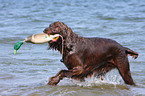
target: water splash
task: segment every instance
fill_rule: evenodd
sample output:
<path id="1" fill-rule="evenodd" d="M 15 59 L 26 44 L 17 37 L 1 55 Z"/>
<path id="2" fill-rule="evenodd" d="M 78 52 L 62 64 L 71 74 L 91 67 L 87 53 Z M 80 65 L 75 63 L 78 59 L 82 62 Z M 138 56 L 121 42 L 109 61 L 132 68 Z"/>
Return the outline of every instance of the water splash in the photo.
<path id="1" fill-rule="evenodd" d="M 115 84 L 124 84 L 124 82 L 117 69 L 114 69 L 112 70 L 105 75 L 105 79 L 108 83 Z"/>
<path id="2" fill-rule="evenodd" d="M 114 69 L 109 72 L 104 75 L 106 76 L 101 76 L 99 77 L 94 74 L 93 75 L 92 77 L 85 78 L 85 81 L 84 82 L 78 81 L 71 79 L 64 79 L 61 83 L 60 85 L 67 85 L 67 86 L 70 85 L 70 86 L 75 85 L 83 87 L 90 87 L 106 84 L 114 84 L 112 85 L 124 84 L 124 82 L 117 69 Z M 65 84 L 64 83 L 65 80 Z"/>

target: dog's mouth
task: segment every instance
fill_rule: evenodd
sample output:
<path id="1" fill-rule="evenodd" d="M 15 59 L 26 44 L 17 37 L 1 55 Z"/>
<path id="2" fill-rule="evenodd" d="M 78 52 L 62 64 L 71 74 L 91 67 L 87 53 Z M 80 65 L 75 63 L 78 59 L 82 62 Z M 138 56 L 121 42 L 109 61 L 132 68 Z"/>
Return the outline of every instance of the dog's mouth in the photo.
<path id="1" fill-rule="evenodd" d="M 25 39 L 26 42 L 29 42 L 37 44 L 44 43 L 52 41 L 54 42 L 57 41 L 60 35 L 59 34 L 49 35 L 45 33 L 37 33 L 39 34 L 34 34 L 26 38 Z"/>

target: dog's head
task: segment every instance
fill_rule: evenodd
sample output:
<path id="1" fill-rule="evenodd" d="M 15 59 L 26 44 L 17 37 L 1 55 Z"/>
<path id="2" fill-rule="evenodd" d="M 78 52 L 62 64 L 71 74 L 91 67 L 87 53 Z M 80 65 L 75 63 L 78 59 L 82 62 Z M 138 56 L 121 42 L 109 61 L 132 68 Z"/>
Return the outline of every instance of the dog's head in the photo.
<path id="1" fill-rule="evenodd" d="M 68 33 L 67 34 L 68 30 L 67 32 L 68 28 L 67 25 L 64 24 L 64 23 L 57 21 L 59 22 L 55 22 L 51 24 L 50 25 L 49 27 L 45 28 L 43 32 L 49 35 L 53 35 L 58 34 L 62 36 L 63 38 L 67 38 L 66 37 Z"/>
<path id="2" fill-rule="evenodd" d="M 70 39 L 70 37 L 73 37 L 70 35 L 74 34 L 71 29 L 72 28 L 70 28 L 66 25 L 64 23 L 57 21 L 59 22 L 55 22 L 51 24 L 50 25 L 49 27 L 45 28 L 43 32 L 47 34 L 52 36 L 59 35 L 59 36 L 52 40 L 48 42 L 51 49 L 52 48 L 56 50 L 59 50 L 61 53 L 62 49 L 62 43 L 63 43 L 67 44 L 63 47 L 68 47 L 66 46 L 70 45 L 65 43 L 72 41 Z"/>

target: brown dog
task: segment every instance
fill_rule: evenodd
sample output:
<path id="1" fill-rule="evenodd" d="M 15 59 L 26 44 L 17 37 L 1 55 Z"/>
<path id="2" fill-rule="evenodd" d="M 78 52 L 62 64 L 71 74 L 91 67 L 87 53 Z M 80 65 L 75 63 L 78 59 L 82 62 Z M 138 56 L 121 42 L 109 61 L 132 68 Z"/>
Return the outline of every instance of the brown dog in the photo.
<path id="1" fill-rule="evenodd" d="M 120 71 L 119 72 L 126 84 L 132 85 L 136 85 L 135 84 L 131 76 L 128 59 L 127 57 L 130 55 L 134 57 L 135 59 L 138 57 L 138 53 L 135 52 L 128 48 L 124 47 L 115 41 L 110 39 L 100 38 L 88 38 L 80 37 L 74 33 L 72 32 L 71 28 L 67 27 L 68 26 L 63 23 L 59 22 L 53 22 L 49 27 L 44 30 L 44 33 L 48 33 L 46 34 L 51 35 L 59 34 L 61 36 L 55 40 L 50 41 L 49 44 L 50 48 L 52 48 L 61 52 L 62 54 L 62 59 L 61 61 L 65 64 L 68 69 L 69 70 L 63 70 L 59 71 L 57 75 L 50 78 L 48 84 L 51 85 L 57 85 L 61 79 L 62 80 L 65 77 L 67 77 L 79 80 L 84 80 L 85 77 L 90 76 L 94 73 L 99 74 L 97 75 L 102 75 L 114 68 L 116 68 Z"/>

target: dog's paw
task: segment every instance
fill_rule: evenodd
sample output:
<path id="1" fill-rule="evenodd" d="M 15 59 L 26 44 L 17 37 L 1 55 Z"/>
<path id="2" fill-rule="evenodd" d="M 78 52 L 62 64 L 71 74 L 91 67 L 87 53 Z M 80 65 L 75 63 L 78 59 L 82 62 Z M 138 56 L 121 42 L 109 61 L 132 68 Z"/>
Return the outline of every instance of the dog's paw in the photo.
<path id="1" fill-rule="evenodd" d="M 59 79 L 58 77 L 52 76 L 54 77 L 50 77 L 48 84 L 49 85 L 54 86 L 58 84 L 60 80 Z"/>

